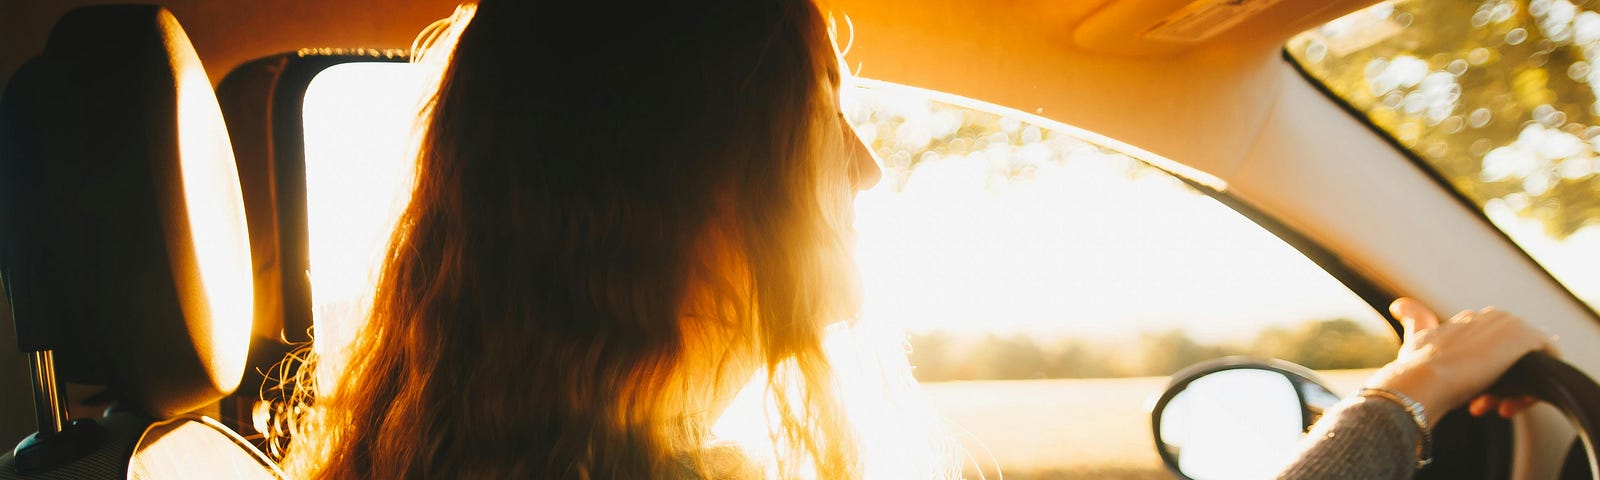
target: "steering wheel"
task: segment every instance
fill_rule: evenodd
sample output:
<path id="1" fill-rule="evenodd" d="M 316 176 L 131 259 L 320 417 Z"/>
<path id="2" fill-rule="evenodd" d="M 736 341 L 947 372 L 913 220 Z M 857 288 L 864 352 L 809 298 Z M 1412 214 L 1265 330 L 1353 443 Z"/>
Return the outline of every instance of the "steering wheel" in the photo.
<path id="1" fill-rule="evenodd" d="M 1600 419 L 1600 384 L 1573 366 L 1543 352 L 1533 352 L 1519 359 L 1496 383 L 1490 390 L 1492 394 L 1509 396 L 1520 395 L 1530 395 L 1550 404 L 1565 414 L 1574 427 L 1586 451 L 1591 479 L 1600 480 L 1600 461 L 1594 440 L 1597 423 Z"/>

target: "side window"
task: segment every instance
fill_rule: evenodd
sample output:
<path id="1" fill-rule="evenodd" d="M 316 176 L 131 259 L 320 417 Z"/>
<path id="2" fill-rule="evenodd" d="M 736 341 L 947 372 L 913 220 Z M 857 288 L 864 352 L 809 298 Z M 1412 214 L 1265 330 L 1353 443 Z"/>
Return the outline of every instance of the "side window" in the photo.
<path id="1" fill-rule="evenodd" d="M 1297 36 L 1288 43 L 1287 51 L 1306 73 L 1395 139 L 1458 191 L 1563 284 L 1592 307 L 1600 307 L 1600 221 L 1600 71 L 1600 15 L 1593 2 L 1561 0 L 1404 0 L 1383 2 Z"/>
<path id="2" fill-rule="evenodd" d="M 1165 476 L 1148 431 L 1149 405 L 1173 372 L 1196 362 L 1229 355 L 1281 358 L 1316 369 L 1341 393 L 1348 393 L 1374 369 L 1392 359 L 1398 342 L 1384 319 L 1351 291 L 1290 246 L 1236 212 L 1171 175 L 1114 150 L 1076 137 L 1071 131 L 1014 115 L 999 115 L 936 100 L 910 88 L 868 83 L 846 101 L 849 118 L 883 161 L 884 181 L 857 199 L 858 256 L 866 288 L 865 320 L 891 323 L 908 331 L 913 372 L 942 416 L 953 422 L 974 462 L 968 476 L 1003 474 L 1008 478 L 1076 478 Z"/>
<path id="3" fill-rule="evenodd" d="M 408 202 L 414 173 L 413 133 L 422 99 L 430 84 L 427 70 L 411 63 L 351 62 L 330 67 L 316 75 L 307 86 L 303 106 L 309 271 L 316 336 L 314 346 L 321 361 L 319 389 L 337 385 L 332 376 L 344 357 L 344 349 L 363 322 L 394 223 Z"/>
<path id="4" fill-rule="evenodd" d="M 894 85 L 866 82 L 847 94 L 847 116 L 883 160 L 884 180 L 857 198 L 857 254 L 866 290 L 863 320 L 907 331 L 913 371 L 940 417 L 951 421 L 971 459 L 968 477 L 1044 478 L 1165 477 L 1148 431 L 1149 404 L 1176 370 L 1197 362 L 1232 354 L 1279 358 L 1317 369 L 1341 393 L 1347 393 L 1395 352 L 1396 340 L 1379 314 L 1300 253 L 1236 212 L 1163 171 L 1041 119 L 966 106 L 978 104 Z M 426 73 L 415 65 L 355 63 L 330 68 L 312 80 L 305 97 L 305 154 L 312 285 L 319 349 L 325 362 L 336 361 L 369 297 L 388 232 L 409 191 L 412 156 L 405 155 Z"/>

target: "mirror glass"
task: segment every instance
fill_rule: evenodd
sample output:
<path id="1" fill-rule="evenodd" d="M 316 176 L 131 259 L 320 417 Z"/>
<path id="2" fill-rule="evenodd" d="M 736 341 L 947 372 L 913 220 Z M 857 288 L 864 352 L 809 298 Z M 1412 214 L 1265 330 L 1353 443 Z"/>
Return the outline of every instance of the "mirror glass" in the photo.
<path id="1" fill-rule="evenodd" d="M 1197 480 L 1224 479 L 1270 479 L 1292 459 L 1305 424 L 1299 396 L 1289 378 L 1275 371 L 1254 369 L 1232 369 L 1212 373 L 1195 379 L 1169 401 L 1160 414 L 1159 434 L 1163 449 L 1176 459 L 1178 468 L 1184 475 Z"/>

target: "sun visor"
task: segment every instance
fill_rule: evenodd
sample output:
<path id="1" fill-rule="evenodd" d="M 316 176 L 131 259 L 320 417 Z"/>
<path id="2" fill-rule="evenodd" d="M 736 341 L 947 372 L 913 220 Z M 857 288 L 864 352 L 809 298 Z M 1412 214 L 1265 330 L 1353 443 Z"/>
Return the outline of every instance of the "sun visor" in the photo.
<path id="1" fill-rule="evenodd" d="M 196 409 L 234 390 L 241 377 L 251 331 L 253 293 L 248 233 L 233 154 L 217 101 L 201 63 L 183 30 L 171 13 L 157 6 L 119 5 L 82 8 L 66 14 L 54 28 L 43 54 L 24 65 L 10 82 L 0 105 L 0 270 L 8 290 L 22 350 L 54 350 L 61 380 L 108 385 L 146 413 L 161 417 Z"/>

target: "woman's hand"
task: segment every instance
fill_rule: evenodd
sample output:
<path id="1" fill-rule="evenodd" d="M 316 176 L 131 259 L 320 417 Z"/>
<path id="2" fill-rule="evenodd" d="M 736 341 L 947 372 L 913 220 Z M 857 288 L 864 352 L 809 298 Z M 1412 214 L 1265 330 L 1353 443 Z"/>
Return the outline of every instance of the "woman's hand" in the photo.
<path id="1" fill-rule="evenodd" d="M 1506 312 L 1490 307 L 1475 311 L 1463 311 L 1442 324 L 1433 312 L 1414 299 L 1402 298 L 1391 304 L 1390 311 L 1404 326 L 1403 342 L 1396 359 L 1381 369 L 1367 384 L 1372 387 L 1398 391 L 1421 403 L 1430 421 L 1434 423 L 1447 412 L 1472 401 L 1470 409 L 1475 416 L 1494 411 L 1509 417 L 1529 406 L 1536 401 L 1528 397 L 1500 398 L 1481 394 L 1513 364 L 1526 353 L 1542 350 L 1554 353 L 1552 337 L 1521 319 Z"/>

